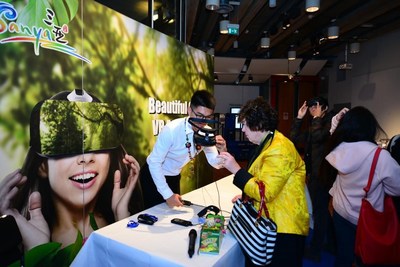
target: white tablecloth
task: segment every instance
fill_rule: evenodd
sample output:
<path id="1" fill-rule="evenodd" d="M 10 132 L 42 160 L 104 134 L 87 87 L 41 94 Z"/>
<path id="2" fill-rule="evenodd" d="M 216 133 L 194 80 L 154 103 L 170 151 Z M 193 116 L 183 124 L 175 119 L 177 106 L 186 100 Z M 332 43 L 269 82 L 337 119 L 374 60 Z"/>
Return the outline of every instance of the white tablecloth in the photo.
<path id="1" fill-rule="evenodd" d="M 239 189 L 232 184 L 233 175 L 230 175 L 213 183 L 183 195 L 183 198 L 201 206 L 194 205 L 171 209 L 164 203 L 158 205 L 149 209 L 100 229 L 92 233 L 73 262 L 72 266 L 153 266 L 157 267 L 172 266 L 197 266 L 201 267 L 218 266 L 244 266 L 244 258 L 239 245 L 232 235 L 228 231 L 223 238 L 220 253 L 216 255 L 197 253 L 201 226 L 200 224 L 188 227 L 172 224 L 170 219 L 179 218 L 192 221 L 195 225 L 199 221 L 197 214 L 204 206 L 214 205 L 222 209 L 222 215 L 229 217 L 233 205 L 230 200 L 236 195 L 241 193 Z M 141 213 L 147 213 L 157 216 L 159 220 L 152 226 L 141 224 L 135 228 L 127 228 L 127 224 L 130 219 L 137 221 L 137 216 Z M 188 234 L 191 229 L 196 229 L 198 234 L 196 242 L 195 253 L 191 259 L 188 255 L 188 247 L 189 241 Z"/>

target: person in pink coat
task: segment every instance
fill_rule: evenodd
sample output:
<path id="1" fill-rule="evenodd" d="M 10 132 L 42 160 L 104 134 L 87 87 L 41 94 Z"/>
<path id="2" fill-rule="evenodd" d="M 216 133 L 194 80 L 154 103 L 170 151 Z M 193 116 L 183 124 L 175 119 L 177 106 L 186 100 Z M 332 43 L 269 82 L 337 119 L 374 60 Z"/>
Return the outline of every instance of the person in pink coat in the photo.
<path id="1" fill-rule="evenodd" d="M 337 246 L 337 254 L 335 266 L 342 266 L 351 267 L 355 260 L 354 249 L 356 230 L 361 204 L 361 201 L 365 194 L 363 188 L 367 185 L 370 169 L 374 154 L 378 146 L 376 141 L 380 133 L 386 135 L 373 114 L 365 107 L 358 106 L 351 109 L 345 114 L 338 124 L 336 129 L 333 133 L 329 142 L 328 154 L 326 159 L 336 172 L 336 178 L 329 192 L 333 198 L 333 217 Z M 375 174 L 368 196 L 369 202 L 379 211 L 383 211 L 383 205 L 384 195 L 400 196 L 400 167 L 387 150 L 382 150 L 377 163 Z"/>

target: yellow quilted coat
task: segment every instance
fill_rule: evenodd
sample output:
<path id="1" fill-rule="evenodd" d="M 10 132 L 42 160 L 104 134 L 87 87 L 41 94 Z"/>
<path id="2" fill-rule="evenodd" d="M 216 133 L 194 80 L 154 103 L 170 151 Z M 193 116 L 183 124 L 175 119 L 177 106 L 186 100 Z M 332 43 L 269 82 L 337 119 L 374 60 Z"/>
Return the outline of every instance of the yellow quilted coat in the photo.
<path id="1" fill-rule="evenodd" d="M 254 176 L 246 184 L 243 191 L 250 197 L 256 200 L 255 205 L 258 211 L 260 198 L 257 184 L 255 181 L 260 180 L 264 182 L 265 186 L 265 198 L 270 217 L 276 222 L 278 233 L 307 235 L 309 228 L 309 216 L 306 199 L 305 190 L 305 164 L 292 142 L 276 129 L 273 139 L 268 141 L 258 156 L 247 171 Z"/>

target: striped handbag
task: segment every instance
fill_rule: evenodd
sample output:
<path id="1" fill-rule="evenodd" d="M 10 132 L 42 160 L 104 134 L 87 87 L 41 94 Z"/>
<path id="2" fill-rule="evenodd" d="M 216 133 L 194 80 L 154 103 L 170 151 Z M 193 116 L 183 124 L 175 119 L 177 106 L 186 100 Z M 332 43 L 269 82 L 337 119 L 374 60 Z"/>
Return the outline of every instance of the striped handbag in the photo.
<path id="1" fill-rule="evenodd" d="M 233 234 L 244 251 L 250 258 L 253 263 L 259 265 L 266 265 L 271 263 L 277 235 L 277 226 L 273 220 L 269 218 L 269 214 L 265 202 L 265 186 L 263 182 L 258 182 L 260 197 L 260 207 L 258 211 L 254 208 L 251 202 L 246 199 L 244 200 L 238 199 L 233 206 L 232 213 L 228 225 L 228 230 Z M 267 217 L 261 216 L 263 209 Z"/>

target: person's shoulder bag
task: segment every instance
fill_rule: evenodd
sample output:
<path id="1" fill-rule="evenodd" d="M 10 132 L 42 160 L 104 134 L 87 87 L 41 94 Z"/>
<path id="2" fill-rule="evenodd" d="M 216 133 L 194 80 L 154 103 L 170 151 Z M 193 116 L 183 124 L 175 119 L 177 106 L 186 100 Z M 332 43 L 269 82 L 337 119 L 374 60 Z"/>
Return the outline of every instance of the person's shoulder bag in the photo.
<path id="1" fill-rule="evenodd" d="M 258 212 L 254 207 L 251 200 L 246 195 L 244 199 L 238 199 L 234 204 L 228 226 L 229 231 L 233 234 L 244 251 L 250 258 L 252 262 L 258 265 L 266 265 L 271 262 L 276 240 L 277 230 L 277 226 L 273 220 L 269 218 L 269 213 L 265 201 L 265 186 L 263 182 L 259 181 L 258 183 L 260 196 L 260 206 Z M 262 216 L 262 211 L 264 211 L 265 217 Z"/>
<path id="2" fill-rule="evenodd" d="M 382 148 L 378 147 L 375 153 L 370 172 L 367 186 L 364 189 L 365 195 L 362 201 L 356 233 L 355 250 L 356 257 L 359 257 L 364 264 L 386 265 L 400 264 L 400 225 L 395 206 L 391 197 L 386 195 L 384 199 L 384 211 L 382 212 L 376 211 L 367 199 L 367 195 L 370 189 L 379 155 Z"/>

